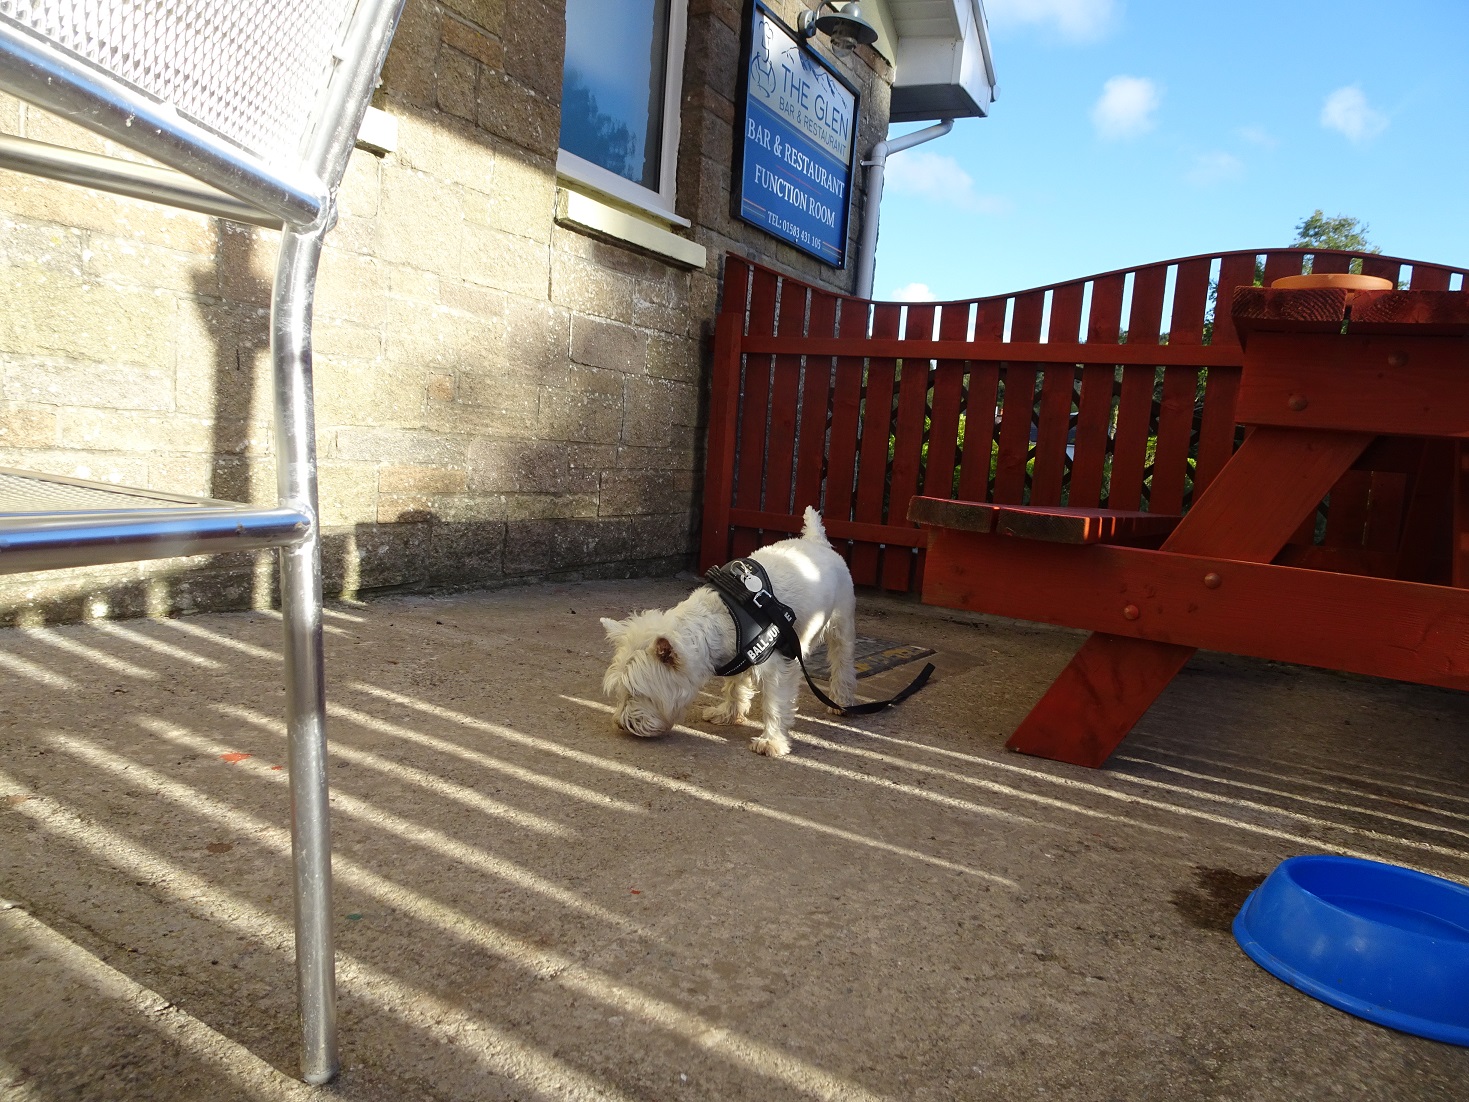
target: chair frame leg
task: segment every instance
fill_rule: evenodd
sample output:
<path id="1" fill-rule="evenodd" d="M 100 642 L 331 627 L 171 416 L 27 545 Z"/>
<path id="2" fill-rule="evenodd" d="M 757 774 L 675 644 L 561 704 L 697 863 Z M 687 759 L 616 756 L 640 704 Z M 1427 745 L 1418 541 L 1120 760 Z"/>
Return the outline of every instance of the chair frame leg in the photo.
<path id="1" fill-rule="evenodd" d="M 315 282 L 324 234 L 334 219 L 327 217 L 308 231 L 284 230 L 272 304 L 271 345 L 275 378 L 279 500 L 300 508 L 313 518 L 309 535 L 301 543 L 279 549 L 287 703 L 288 757 L 294 878 L 295 942 L 304 1081 L 315 1086 L 331 1080 L 338 1070 L 331 862 L 322 623 L 322 583 L 312 388 L 311 322 Z"/>

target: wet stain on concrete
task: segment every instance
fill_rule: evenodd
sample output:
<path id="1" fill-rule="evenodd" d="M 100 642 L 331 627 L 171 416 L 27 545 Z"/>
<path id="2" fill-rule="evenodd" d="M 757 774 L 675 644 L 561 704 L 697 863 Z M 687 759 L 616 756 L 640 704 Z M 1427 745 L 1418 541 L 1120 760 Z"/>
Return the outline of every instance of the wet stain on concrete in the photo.
<path id="1" fill-rule="evenodd" d="M 1229 934 L 1235 917 L 1248 896 L 1265 878 L 1265 874 L 1243 874 L 1226 868 L 1193 866 L 1196 887 L 1175 889 L 1170 900 L 1186 923 L 1198 929 Z"/>

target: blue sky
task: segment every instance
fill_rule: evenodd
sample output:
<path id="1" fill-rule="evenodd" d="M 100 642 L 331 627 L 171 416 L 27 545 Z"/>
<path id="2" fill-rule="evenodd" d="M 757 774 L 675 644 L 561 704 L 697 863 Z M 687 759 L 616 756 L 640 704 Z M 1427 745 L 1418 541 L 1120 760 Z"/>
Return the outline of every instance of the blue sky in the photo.
<path id="1" fill-rule="evenodd" d="M 876 298 L 964 298 L 1010 291 L 1196 252 L 1289 245 L 1296 225 L 1316 208 L 1365 221 L 1370 241 L 1392 256 L 1461 265 L 1469 258 L 1469 0 L 1226 0 L 986 0 L 1000 94 L 988 119 L 960 120 L 951 134 L 892 157 L 888 163 L 874 290 Z"/>

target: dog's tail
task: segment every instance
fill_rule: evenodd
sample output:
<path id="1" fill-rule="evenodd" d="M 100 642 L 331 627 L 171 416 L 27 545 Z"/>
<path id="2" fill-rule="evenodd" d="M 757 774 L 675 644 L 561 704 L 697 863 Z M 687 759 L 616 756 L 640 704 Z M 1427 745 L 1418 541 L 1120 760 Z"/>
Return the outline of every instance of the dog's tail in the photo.
<path id="1" fill-rule="evenodd" d="M 807 506 L 804 513 L 804 525 L 801 535 L 802 539 L 811 540 L 823 543 L 828 543 L 827 537 L 821 517 L 817 510 L 811 506 Z"/>

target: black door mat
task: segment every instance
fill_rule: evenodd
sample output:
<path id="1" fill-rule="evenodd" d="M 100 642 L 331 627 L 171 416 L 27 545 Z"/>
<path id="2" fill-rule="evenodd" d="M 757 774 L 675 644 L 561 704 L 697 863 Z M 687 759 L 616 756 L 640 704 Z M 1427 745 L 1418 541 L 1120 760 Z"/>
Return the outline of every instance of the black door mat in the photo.
<path id="1" fill-rule="evenodd" d="M 854 662 L 857 677 L 861 679 L 908 663 L 935 653 L 932 649 L 912 644 L 904 644 L 894 641 L 857 636 L 855 641 Z M 805 661 L 806 668 L 813 677 L 824 680 L 829 678 L 829 665 L 824 642 L 819 640 Z"/>

